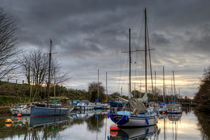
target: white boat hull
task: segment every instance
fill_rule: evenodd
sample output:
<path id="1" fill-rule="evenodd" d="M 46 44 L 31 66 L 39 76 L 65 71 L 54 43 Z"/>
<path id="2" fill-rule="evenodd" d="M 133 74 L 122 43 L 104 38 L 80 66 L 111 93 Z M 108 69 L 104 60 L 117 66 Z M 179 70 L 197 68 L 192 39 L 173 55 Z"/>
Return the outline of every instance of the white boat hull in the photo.
<path id="1" fill-rule="evenodd" d="M 76 108 L 74 109 L 81 110 L 93 110 L 94 108 L 94 106 L 90 106 L 86 105 L 88 106 L 78 105 L 74 107 Z"/>
<path id="2" fill-rule="evenodd" d="M 182 109 L 180 104 L 170 104 L 167 109 L 167 113 L 170 114 L 181 114 L 182 113 Z"/>
<path id="3" fill-rule="evenodd" d="M 23 115 L 30 115 L 31 113 L 31 107 L 26 105 L 22 105 L 18 106 L 14 106 L 10 107 L 10 110 L 13 116 L 14 115 L 20 114 Z"/>
<path id="4" fill-rule="evenodd" d="M 129 122 L 123 125 L 123 126 L 128 127 L 139 127 L 143 126 L 141 127 L 154 125 L 158 122 L 157 121 L 155 117 L 153 117 L 149 119 L 148 120 L 149 124 L 148 122 L 148 125 L 145 119 L 146 118 L 137 118 L 131 117 L 130 119 L 129 117 Z"/>
<path id="5" fill-rule="evenodd" d="M 157 121 L 157 118 L 155 116 L 147 117 L 143 117 L 131 116 L 115 115 L 112 114 L 111 117 L 112 121 L 118 125 L 120 127 L 144 127 L 149 126 L 156 125 Z"/>

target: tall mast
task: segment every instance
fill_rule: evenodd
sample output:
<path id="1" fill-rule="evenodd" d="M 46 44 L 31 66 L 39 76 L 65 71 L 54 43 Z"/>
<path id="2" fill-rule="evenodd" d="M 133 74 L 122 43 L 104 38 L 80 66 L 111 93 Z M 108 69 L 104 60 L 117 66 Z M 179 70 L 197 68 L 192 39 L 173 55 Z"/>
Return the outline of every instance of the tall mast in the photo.
<path id="1" fill-rule="evenodd" d="M 129 91 L 131 97 L 131 30 L 129 27 Z"/>
<path id="2" fill-rule="evenodd" d="M 173 89 L 173 78 L 171 78 L 171 94 L 173 95 L 174 94 Z"/>
<path id="3" fill-rule="evenodd" d="M 164 117 L 164 139 L 165 140 L 166 140 L 166 130 L 165 123 L 166 123 L 165 120 L 166 121 Z"/>
<path id="4" fill-rule="evenodd" d="M 151 50 L 153 49 L 150 49 L 149 35 L 148 27 L 147 29 L 147 36 L 148 48 L 149 58 L 150 70 L 151 82 L 152 90 L 152 94 L 154 94 L 153 91 L 154 93 L 153 80 L 153 76 L 152 66 L 152 62 L 151 58 L 152 60 L 151 55 Z"/>
<path id="5" fill-rule="evenodd" d="M 106 73 L 106 97 L 108 93 L 107 86 L 107 71 Z"/>
<path id="6" fill-rule="evenodd" d="M 154 85 L 155 83 L 154 88 L 154 92 L 156 95 L 156 71 L 154 72 L 155 74 L 155 82 Z"/>
<path id="7" fill-rule="evenodd" d="M 163 65 L 163 102 L 165 102 L 165 70 Z"/>
<path id="8" fill-rule="evenodd" d="M 48 67 L 49 65 L 48 70 L 48 77 L 47 90 L 47 106 L 48 108 L 49 101 L 50 87 L 51 73 L 51 58 L 52 52 L 51 54 L 52 48 L 52 40 L 50 40 L 50 44 L 49 57 L 49 63 Z"/>
<path id="9" fill-rule="evenodd" d="M 147 14 L 146 7 L 144 12 L 145 16 L 145 94 L 147 94 Z"/>
<path id="10" fill-rule="evenodd" d="M 54 71 L 54 98 L 56 95 L 56 77 L 55 73 L 56 75 L 55 69 L 55 67 L 53 71 Z"/>
<path id="11" fill-rule="evenodd" d="M 173 80 L 174 92 L 174 96 L 176 96 L 176 92 L 175 81 L 175 75 L 173 70 Z"/>
<path id="12" fill-rule="evenodd" d="M 98 103 L 99 101 L 99 68 L 98 71 L 98 84 L 97 88 L 98 98 Z"/>

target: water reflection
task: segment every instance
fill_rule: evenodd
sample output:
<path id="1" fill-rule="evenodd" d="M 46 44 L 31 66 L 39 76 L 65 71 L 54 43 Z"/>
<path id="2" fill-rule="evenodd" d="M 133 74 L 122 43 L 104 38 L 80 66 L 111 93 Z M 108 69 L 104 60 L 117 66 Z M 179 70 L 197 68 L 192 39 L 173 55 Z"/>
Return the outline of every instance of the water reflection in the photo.
<path id="1" fill-rule="evenodd" d="M 86 121 L 87 123 L 88 130 L 93 131 L 100 131 L 101 129 L 101 127 L 102 129 L 104 125 L 104 121 L 105 115 L 95 114 L 92 116 Z"/>
<path id="2" fill-rule="evenodd" d="M 122 129 L 117 130 L 119 131 L 111 131 L 110 134 L 112 136 L 110 136 L 106 139 L 111 140 L 146 140 L 152 138 L 152 136 L 153 136 L 157 137 L 159 133 L 159 131 L 156 125 L 154 126 L 138 128 Z"/>
<path id="3" fill-rule="evenodd" d="M 175 122 L 180 120 L 182 115 L 183 114 L 169 114 L 167 115 L 169 120 Z"/>
<path id="4" fill-rule="evenodd" d="M 125 129 L 121 129 L 116 132 L 110 132 L 109 127 L 114 123 L 109 119 L 107 117 L 107 112 L 101 111 L 102 110 L 83 112 L 73 112 L 68 116 L 46 117 L 36 118 L 24 117 L 20 118 L 8 116 L 0 117 L 0 139 L 11 140 L 19 140 L 26 139 L 24 140 L 32 139 L 36 140 L 43 139 L 61 139 L 66 140 L 70 139 L 79 140 L 84 140 L 82 139 L 90 140 L 94 139 L 101 140 L 107 139 L 109 140 L 113 139 L 114 140 L 132 139 L 148 140 L 146 139 L 157 140 L 206 140 L 210 139 L 210 116 L 201 113 L 195 112 L 191 109 L 187 109 L 181 114 L 170 114 L 168 115 L 164 114 L 160 115 L 157 126 L 153 126 L 145 128 Z M 10 125 L 5 125 L 5 118 L 11 118 L 14 122 Z"/>
<path id="5" fill-rule="evenodd" d="M 66 116 L 54 116 L 52 117 L 31 117 L 30 120 L 30 127 L 40 127 L 48 125 L 54 125 L 65 122 L 70 121 L 70 118 Z"/>
<path id="6" fill-rule="evenodd" d="M 182 111 L 187 114 L 193 111 L 193 108 L 188 106 L 184 106 L 186 107 L 182 107 Z"/>
<path id="7" fill-rule="evenodd" d="M 207 114 L 209 115 L 199 112 L 198 113 L 195 109 L 195 115 L 197 116 L 198 120 L 199 123 L 197 124 L 200 131 L 201 131 L 202 135 L 202 140 L 209 140 L 210 138 L 210 114 Z"/>

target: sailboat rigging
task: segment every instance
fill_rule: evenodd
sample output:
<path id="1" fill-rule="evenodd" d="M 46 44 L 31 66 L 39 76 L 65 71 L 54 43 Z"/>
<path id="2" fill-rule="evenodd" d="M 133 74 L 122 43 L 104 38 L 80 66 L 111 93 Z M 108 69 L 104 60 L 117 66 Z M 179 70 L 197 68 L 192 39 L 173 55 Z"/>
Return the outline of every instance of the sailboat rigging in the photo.
<path id="1" fill-rule="evenodd" d="M 156 116 L 154 112 L 151 108 L 147 109 L 144 105 L 145 101 L 146 103 L 148 99 L 147 95 L 148 91 L 147 86 L 147 49 L 148 51 L 147 44 L 147 13 L 145 8 L 144 12 L 145 18 L 145 61 L 145 93 L 143 97 L 141 98 L 137 98 L 131 97 L 131 29 L 129 29 L 129 95 L 130 95 L 128 100 L 125 106 L 123 111 L 119 111 L 111 114 L 111 120 L 115 123 L 120 127 L 138 127 L 155 125 L 157 122 Z"/>
<path id="2" fill-rule="evenodd" d="M 174 101 L 172 101 L 169 105 L 168 103 L 167 113 L 172 114 L 181 114 L 182 112 L 181 104 L 176 102 L 176 94 L 175 79 L 175 75 L 173 70 L 173 79 L 172 77 L 173 81 L 173 89 L 174 87 L 173 91 L 174 97 Z"/>
<path id="3" fill-rule="evenodd" d="M 49 104 L 50 85 L 51 81 L 51 63 L 52 51 L 51 53 L 52 49 L 52 40 L 50 40 L 50 44 L 49 57 L 48 70 L 48 74 L 47 91 L 47 104 L 39 103 L 36 104 L 31 106 L 31 115 L 32 117 L 47 116 L 65 115 L 67 115 L 68 111 L 69 113 L 70 108 L 61 107 L 63 106 L 60 104 Z"/>

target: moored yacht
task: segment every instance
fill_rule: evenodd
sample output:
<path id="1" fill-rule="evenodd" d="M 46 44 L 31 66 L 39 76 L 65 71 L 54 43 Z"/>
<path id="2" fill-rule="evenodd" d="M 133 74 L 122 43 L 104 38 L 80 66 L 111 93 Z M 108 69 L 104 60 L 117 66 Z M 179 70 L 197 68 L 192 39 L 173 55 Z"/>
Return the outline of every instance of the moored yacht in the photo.
<path id="1" fill-rule="evenodd" d="M 145 103 L 148 101 L 147 92 L 147 53 L 148 49 L 147 46 L 148 41 L 147 17 L 147 13 L 145 8 L 144 12 L 145 18 L 145 62 L 145 93 L 143 97 L 141 98 L 135 98 L 130 96 L 132 96 L 131 91 L 131 31 L 129 28 L 129 95 L 130 95 L 128 100 L 126 104 L 124 106 L 122 111 L 114 112 L 115 113 L 111 112 L 109 115 L 109 116 L 113 122 L 117 124 L 120 127 L 142 127 L 156 125 L 157 121 L 156 114 L 153 109 L 154 108 L 146 108 L 144 104 Z"/>
<path id="2" fill-rule="evenodd" d="M 69 112 L 73 110 L 73 108 L 64 107 L 60 104 L 53 104 L 41 103 L 37 103 L 31 106 L 31 117 L 37 117 L 50 116 L 54 116 L 67 115 L 68 113 Z"/>
<path id="3" fill-rule="evenodd" d="M 31 115 L 32 117 L 49 116 L 65 115 L 69 114 L 67 113 L 72 110 L 72 108 L 68 108 L 64 107 L 60 104 L 49 104 L 50 89 L 51 73 L 51 60 L 52 52 L 51 54 L 52 48 L 52 40 L 50 40 L 50 48 L 49 55 L 48 74 L 47 91 L 47 103 L 45 104 L 40 104 L 32 105 L 31 108 Z"/>

